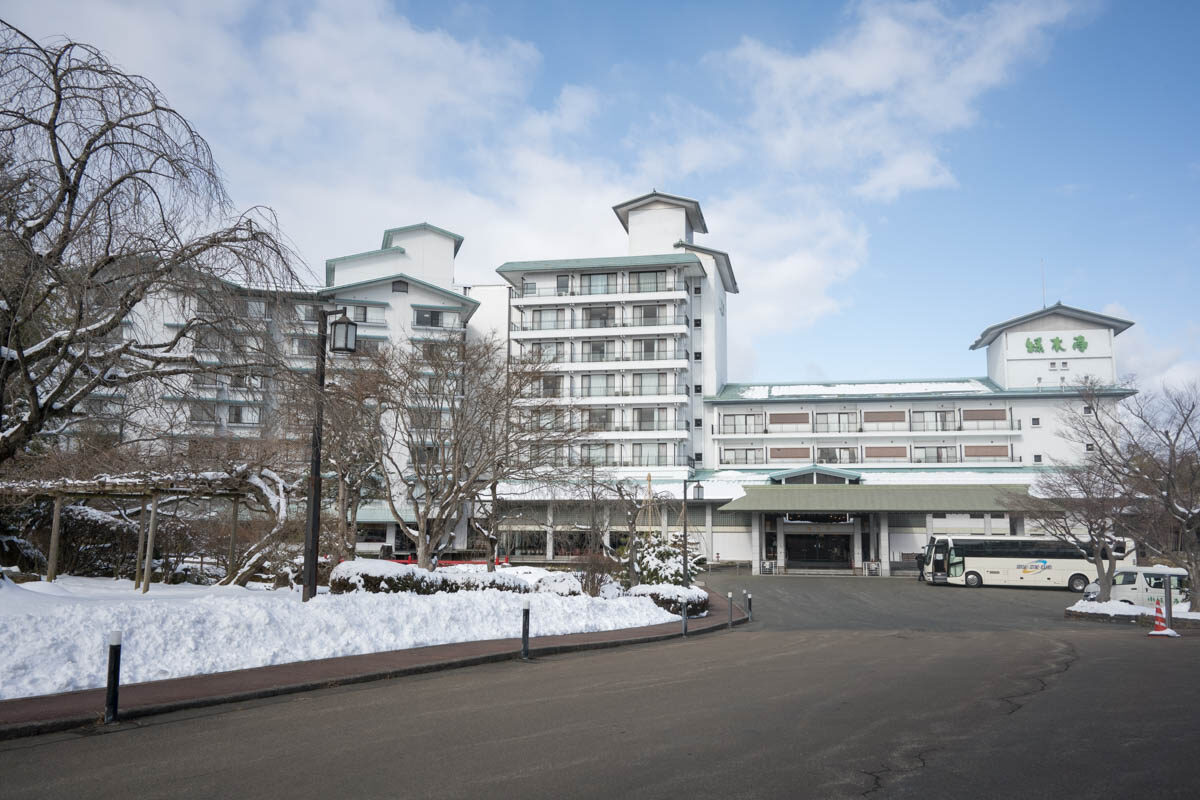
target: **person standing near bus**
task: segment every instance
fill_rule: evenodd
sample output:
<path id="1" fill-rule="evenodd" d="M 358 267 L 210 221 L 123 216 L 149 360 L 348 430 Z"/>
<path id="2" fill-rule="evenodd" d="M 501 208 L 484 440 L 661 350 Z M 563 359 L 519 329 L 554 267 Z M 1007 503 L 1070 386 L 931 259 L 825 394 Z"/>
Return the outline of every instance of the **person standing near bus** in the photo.
<path id="1" fill-rule="evenodd" d="M 925 575 L 925 569 L 926 559 L 925 552 L 922 551 L 917 553 L 916 560 L 919 574 L 918 575 L 918 580 L 922 582 L 926 580 Z"/>

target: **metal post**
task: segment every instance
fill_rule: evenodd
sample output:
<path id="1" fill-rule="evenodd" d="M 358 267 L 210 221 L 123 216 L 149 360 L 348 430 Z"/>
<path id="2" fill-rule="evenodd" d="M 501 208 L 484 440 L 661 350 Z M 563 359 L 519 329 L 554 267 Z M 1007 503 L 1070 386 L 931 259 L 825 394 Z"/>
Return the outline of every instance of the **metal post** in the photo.
<path id="1" fill-rule="evenodd" d="M 748 593 L 746 602 L 747 602 L 746 608 L 747 612 L 748 619 L 751 623 L 753 621 L 752 602 L 752 593 Z"/>
<path id="2" fill-rule="evenodd" d="M 1164 575 L 1164 594 L 1165 598 L 1164 609 L 1166 627 L 1173 630 L 1173 609 L 1171 581 L 1171 575 Z"/>
<path id="3" fill-rule="evenodd" d="M 121 646 L 122 631 L 110 631 L 109 642 L 106 701 L 104 716 L 104 723 L 108 724 L 117 721 L 118 713 L 118 698 Z"/>
<path id="4" fill-rule="evenodd" d="M 731 591 L 727 593 L 727 597 L 729 608 L 729 615 L 728 628 L 731 629 L 733 624 L 733 594 Z"/>
<path id="5" fill-rule="evenodd" d="M 303 560 L 303 601 L 308 602 L 316 593 L 317 556 L 320 514 L 321 470 L 321 443 L 323 423 L 323 394 L 325 379 L 328 315 L 326 309 L 318 309 L 318 326 L 316 364 L 316 383 L 315 408 L 311 444 L 310 477 L 307 512 L 308 516 L 306 529 Z"/>
<path id="6" fill-rule="evenodd" d="M 152 575 L 154 544 L 157 527 L 157 517 L 158 495 L 156 494 L 152 496 L 151 507 L 151 512 L 143 573 L 142 587 L 141 589 L 142 593 L 148 592 L 149 585 Z M 164 574 L 164 583 L 166 578 Z"/>
<path id="7" fill-rule="evenodd" d="M 49 546 L 49 555 L 47 569 L 47 581 L 54 581 L 57 576 L 57 568 L 60 545 L 61 519 L 61 511 L 64 499 L 63 495 L 56 495 L 54 499 L 51 535 Z"/>
<path id="8" fill-rule="evenodd" d="M 529 644 L 530 622 L 530 602 L 528 597 L 522 598 L 522 635 L 521 656 L 522 660 L 529 661 Z"/>
<path id="9" fill-rule="evenodd" d="M 688 605 L 686 599 L 682 604 L 681 616 L 682 618 L 682 636 L 687 637 L 688 617 Z"/>

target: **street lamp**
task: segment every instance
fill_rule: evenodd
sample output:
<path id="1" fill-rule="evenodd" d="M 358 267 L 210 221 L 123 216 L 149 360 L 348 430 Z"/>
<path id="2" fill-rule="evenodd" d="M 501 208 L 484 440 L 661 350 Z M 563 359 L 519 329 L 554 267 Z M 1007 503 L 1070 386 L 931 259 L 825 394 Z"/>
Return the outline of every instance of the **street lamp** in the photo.
<path id="1" fill-rule="evenodd" d="M 303 601 L 307 601 L 316 595 L 317 575 L 317 559 L 321 482 L 321 447 L 327 340 L 330 327 L 329 319 L 330 311 L 324 308 L 318 308 L 318 324 L 316 356 L 316 394 L 311 446 L 310 481 L 307 512 L 308 516 L 306 530 L 303 561 Z M 343 309 L 341 316 L 332 322 L 333 336 L 332 350 L 336 353 L 351 354 L 356 350 L 356 324 L 348 317 Z"/>

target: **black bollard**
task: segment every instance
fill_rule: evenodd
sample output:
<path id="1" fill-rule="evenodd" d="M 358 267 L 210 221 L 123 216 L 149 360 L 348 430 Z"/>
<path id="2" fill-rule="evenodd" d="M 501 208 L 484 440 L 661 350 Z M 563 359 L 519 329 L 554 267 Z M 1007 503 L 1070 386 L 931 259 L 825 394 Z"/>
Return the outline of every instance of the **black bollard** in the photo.
<path id="1" fill-rule="evenodd" d="M 1173 605 L 1171 581 L 1172 576 L 1168 574 L 1164 578 L 1164 596 L 1165 600 L 1164 605 L 1165 623 L 1168 629 L 1173 629 Z"/>
<path id="2" fill-rule="evenodd" d="M 522 600 L 522 635 L 521 656 L 522 660 L 529 660 L 529 643 L 530 621 L 530 602 L 527 596 Z"/>
<path id="3" fill-rule="evenodd" d="M 682 604 L 682 636 L 687 637 L 688 615 L 688 605 L 686 599 Z"/>
<path id="4" fill-rule="evenodd" d="M 118 696 L 122 631 L 114 631 L 110 633 L 109 644 L 106 701 L 104 717 L 104 723 L 108 724 L 117 721 L 118 713 Z"/>
<path id="5" fill-rule="evenodd" d="M 728 604 L 729 606 L 729 615 L 728 628 L 731 629 L 733 624 L 733 594 L 731 591 L 727 593 Z"/>
<path id="6" fill-rule="evenodd" d="M 747 603 L 746 607 L 748 619 L 748 621 L 753 622 L 752 599 L 752 593 L 748 593 L 746 601 Z"/>

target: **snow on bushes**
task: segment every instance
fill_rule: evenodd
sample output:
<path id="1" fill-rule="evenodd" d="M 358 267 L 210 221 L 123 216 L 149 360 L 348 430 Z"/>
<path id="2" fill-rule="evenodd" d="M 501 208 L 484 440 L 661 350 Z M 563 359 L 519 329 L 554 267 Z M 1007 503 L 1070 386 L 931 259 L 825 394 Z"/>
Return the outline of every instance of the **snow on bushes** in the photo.
<path id="1" fill-rule="evenodd" d="M 672 584 L 641 584 L 628 590 L 629 596 L 647 596 L 657 605 L 672 614 L 680 614 L 685 600 L 688 605 L 688 616 L 701 616 L 707 613 L 709 608 L 709 596 L 705 590 L 696 586 L 685 587 Z"/>
<path id="2" fill-rule="evenodd" d="M 443 571 L 432 572 L 413 565 L 401 564 L 385 560 L 357 559 L 338 564 L 331 572 L 329 584 L 331 593 L 338 594 L 360 591 L 375 593 L 411 592 L 422 595 L 491 589 L 522 593 L 533 591 L 529 584 L 521 578 L 500 573 L 470 573 Z"/>

